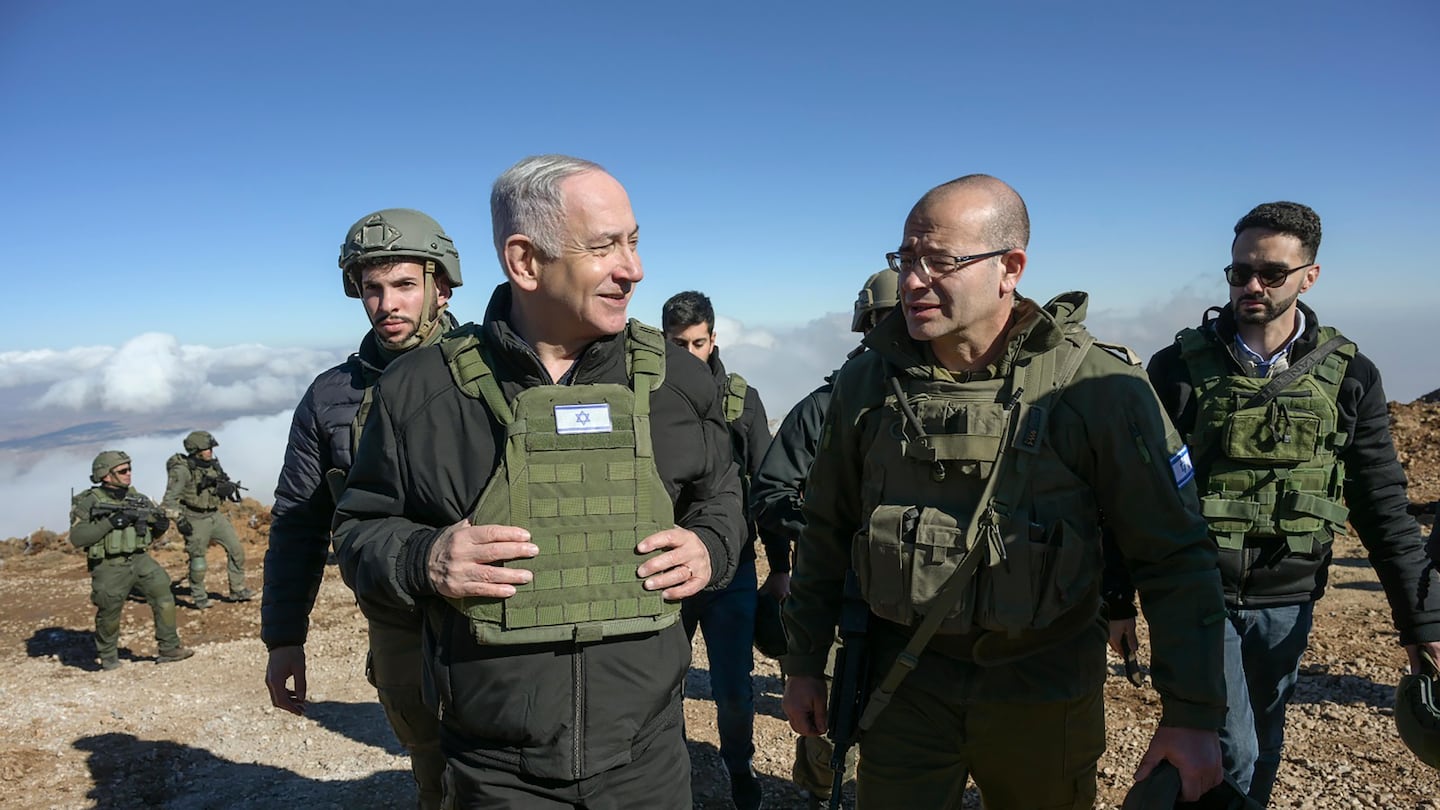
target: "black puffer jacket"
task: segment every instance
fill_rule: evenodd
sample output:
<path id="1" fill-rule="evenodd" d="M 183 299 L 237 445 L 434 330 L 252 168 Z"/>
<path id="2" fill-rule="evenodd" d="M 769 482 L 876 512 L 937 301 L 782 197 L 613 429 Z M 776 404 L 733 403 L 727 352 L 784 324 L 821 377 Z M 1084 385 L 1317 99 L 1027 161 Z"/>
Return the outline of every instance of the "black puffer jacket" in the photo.
<path id="1" fill-rule="evenodd" d="M 294 411 L 284 462 L 276 488 L 268 548 L 265 557 L 261 636 L 268 649 L 305 644 L 310 618 L 330 547 L 329 536 L 335 506 L 324 476 L 330 468 L 348 472 L 352 463 L 352 424 L 367 388 L 373 386 L 390 359 L 379 350 L 373 331 L 366 334 L 357 351 L 344 362 L 322 373 L 315 379 Z M 431 343 L 458 324 L 448 312 L 442 325 L 432 332 Z"/>
<path id="2" fill-rule="evenodd" d="M 772 571 L 790 572 L 790 553 L 804 526 L 802 512 L 804 484 L 818 447 L 821 431 L 833 389 L 833 375 L 794 406 L 785 417 L 753 477 L 750 495 L 750 507 Z"/>
<path id="3" fill-rule="evenodd" d="M 363 603 L 424 608 L 428 700 L 437 701 L 447 751 L 463 750 L 465 759 L 541 778 L 574 781 L 627 763 L 659 734 L 680 723 L 681 687 L 691 652 L 680 622 L 660 632 L 580 645 L 569 643 L 483 647 L 474 641 L 465 617 L 433 593 L 424 565 L 440 531 L 470 514 L 498 464 L 503 431 L 481 400 L 468 397 L 456 386 L 439 348 L 423 348 L 396 361 L 380 381 L 355 463 L 337 511 L 336 545 L 342 574 Z M 731 578 L 744 535 L 739 482 L 713 377 L 681 348 L 668 348 L 665 383 L 651 396 L 651 432 L 659 474 L 675 504 L 676 524 L 695 532 L 710 551 L 716 589 Z M 553 383 L 540 360 L 509 326 L 510 290 L 504 285 L 495 292 L 482 327 L 496 359 L 495 375 L 508 398 L 529 387 Z M 575 384 L 627 382 L 624 338 L 614 335 L 595 341 L 580 357 L 571 376 Z"/>
<path id="4" fill-rule="evenodd" d="M 737 464 L 741 465 L 741 475 L 751 478 L 751 485 L 771 441 L 767 415 L 757 389 L 749 385 L 748 381 L 741 415 L 729 425 L 733 450 Z M 754 521 L 754 513 L 750 511 L 747 502 L 747 532 L 745 544 L 740 557 L 741 562 L 754 559 L 756 554 L 754 544 L 757 534 Z M 724 392 L 728 383 L 728 373 L 720 357 L 720 352 L 718 348 L 712 351 L 708 364 L 720 391 Z M 777 561 L 767 546 L 767 557 L 773 571 Z M 783 570 L 789 570 L 788 548 L 783 556 Z M 747 498 L 749 492 L 742 492 Z"/>
<path id="5" fill-rule="evenodd" d="M 1417 522 L 1408 513 L 1407 480 L 1396 454 L 1390 431 L 1387 402 L 1377 367 L 1367 356 L 1358 353 L 1349 364 L 1338 395 L 1339 431 L 1349 436 L 1339 455 L 1345 470 L 1344 499 L 1350 511 L 1349 520 L 1366 549 L 1387 596 L 1401 644 L 1440 640 L 1440 582 L 1432 567 L 1428 568 Z M 1227 601 L 1231 606 L 1260 607 L 1291 605 L 1321 598 L 1328 579 L 1328 555 L 1319 566 L 1305 560 L 1281 561 L 1264 577 L 1246 576 L 1242 568 L 1256 561 L 1236 555 L 1221 555 L 1221 570 Z M 1182 435 L 1190 436 L 1196 422 L 1196 406 L 1190 374 L 1175 343 L 1154 355 L 1147 370 L 1158 396 Z M 1301 302 L 1306 327 L 1290 351 L 1292 364 L 1316 348 L 1320 322 L 1314 312 Z M 1237 332 L 1232 308 L 1227 305 L 1208 324 L 1219 346 L 1232 347 Z M 1232 351 L 1226 353 L 1236 373 L 1241 373 Z"/>

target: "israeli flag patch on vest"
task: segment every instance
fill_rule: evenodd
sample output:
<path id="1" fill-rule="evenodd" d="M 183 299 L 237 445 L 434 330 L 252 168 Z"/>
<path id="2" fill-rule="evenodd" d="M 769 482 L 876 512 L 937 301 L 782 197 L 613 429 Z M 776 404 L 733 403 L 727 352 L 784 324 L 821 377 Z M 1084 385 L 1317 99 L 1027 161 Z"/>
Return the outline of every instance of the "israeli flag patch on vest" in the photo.
<path id="1" fill-rule="evenodd" d="M 613 430 L 608 403 L 590 404 L 560 405 L 554 406 L 557 433 L 562 435 L 588 433 L 609 433 Z"/>
<path id="2" fill-rule="evenodd" d="M 1188 446 L 1183 445 L 1179 450 L 1168 460 L 1178 489 L 1192 481 L 1195 475 L 1195 471 Z"/>

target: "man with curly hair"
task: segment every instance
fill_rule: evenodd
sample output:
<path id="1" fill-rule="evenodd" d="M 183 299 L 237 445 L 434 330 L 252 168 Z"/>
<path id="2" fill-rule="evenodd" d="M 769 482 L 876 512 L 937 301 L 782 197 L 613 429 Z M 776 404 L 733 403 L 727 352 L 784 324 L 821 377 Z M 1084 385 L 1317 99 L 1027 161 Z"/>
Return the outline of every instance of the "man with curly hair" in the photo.
<path id="1" fill-rule="evenodd" d="M 1427 563 L 1416 522 L 1407 513 L 1406 477 L 1396 457 L 1380 374 L 1374 363 L 1298 299 L 1319 278 L 1320 219 L 1312 209 L 1292 201 L 1258 205 L 1235 224 L 1230 264 L 1223 269 L 1230 288 L 1230 304 L 1207 311 L 1200 327 L 1181 330 L 1174 343 L 1153 356 L 1147 372 L 1171 419 L 1187 440 L 1212 540 L 1217 544 L 1227 607 L 1225 662 L 1228 711 L 1221 738 L 1226 771 L 1262 806 L 1269 801 L 1280 761 L 1286 704 L 1294 691 L 1315 608 L 1327 582 L 1333 536 L 1349 521 L 1365 546 L 1391 605 L 1395 626 L 1413 672 L 1420 669 L 1422 650 L 1440 655 L 1440 582 Z M 1134 611 L 1124 572 L 1113 564 L 1107 574 L 1112 646 L 1119 653 L 1123 636 L 1134 646 Z"/>

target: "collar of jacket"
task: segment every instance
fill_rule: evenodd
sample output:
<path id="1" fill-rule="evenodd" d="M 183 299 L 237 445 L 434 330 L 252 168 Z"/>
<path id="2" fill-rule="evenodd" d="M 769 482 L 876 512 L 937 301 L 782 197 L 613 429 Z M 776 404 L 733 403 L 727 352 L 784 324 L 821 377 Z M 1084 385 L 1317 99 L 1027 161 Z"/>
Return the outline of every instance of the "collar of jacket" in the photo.
<path id="1" fill-rule="evenodd" d="M 720 358 L 720 351 L 717 346 L 712 351 L 707 363 L 711 371 L 718 386 L 723 390 L 728 384 L 728 373 L 723 363 Z"/>
<path id="2" fill-rule="evenodd" d="M 505 366 L 501 375 L 526 387 L 555 384 L 534 349 L 514 328 L 509 319 L 513 297 L 509 282 L 497 285 L 487 307 L 481 328 L 494 357 Z M 584 349 L 577 360 L 569 381 L 573 384 L 585 384 L 603 380 L 615 382 L 614 365 L 620 364 L 620 376 L 624 378 L 624 340 L 620 339 L 623 333 L 600 337 Z M 496 369 L 498 375 L 503 369 Z"/>
<path id="3" fill-rule="evenodd" d="M 1016 293 L 1014 310 L 1006 339 L 1006 346 L 993 370 L 995 376 L 1006 376 L 1018 359 L 1043 353 L 1052 349 L 1063 340 L 1065 326 L 1084 322 L 1088 303 L 1088 293 L 1073 291 L 1058 295 L 1043 306 Z M 905 373 L 921 379 L 943 379 L 947 374 L 933 364 L 923 343 L 910 338 L 903 317 L 884 318 L 863 340 L 863 345 L 874 350 Z"/>
<path id="4" fill-rule="evenodd" d="M 456 328 L 459 324 L 448 310 L 443 313 L 441 326 L 434 330 L 421 344 L 404 352 L 395 352 L 382 348 L 372 328 L 362 339 L 356 352 L 350 357 L 359 363 L 364 371 L 373 377 L 378 377 L 392 361 L 402 355 L 419 348 L 437 343 L 443 335 Z"/>
<path id="5" fill-rule="evenodd" d="M 1234 357 L 1233 346 L 1238 333 L 1232 303 L 1221 307 L 1208 309 L 1202 317 L 1201 330 L 1209 332 L 1214 340 L 1219 341 L 1222 346 L 1226 347 L 1232 362 L 1238 364 Z M 1290 351 L 1289 362 L 1293 363 L 1317 347 L 1320 323 L 1313 310 L 1304 303 L 1297 300 L 1297 306 L 1304 315 L 1305 323 L 1302 333 L 1295 341 Z"/>

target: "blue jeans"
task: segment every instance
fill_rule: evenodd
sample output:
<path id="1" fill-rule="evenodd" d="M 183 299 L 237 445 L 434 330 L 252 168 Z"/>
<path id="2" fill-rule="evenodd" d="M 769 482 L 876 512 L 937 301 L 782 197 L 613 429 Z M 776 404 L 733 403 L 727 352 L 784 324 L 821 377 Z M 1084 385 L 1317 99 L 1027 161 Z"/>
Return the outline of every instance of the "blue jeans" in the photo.
<path id="1" fill-rule="evenodd" d="M 1295 691 L 1300 660 L 1307 647 L 1313 620 L 1313 601 L 1301 605 L 1258 609 L 1229 609 L 1225 634 L 1224 663 L 1228 712 L 1220 734 L 1225 770 L 1249 796 L 1264 806 L 1268 804 L 1278 770 L 1283 742 L 1286 705 Z"/>
<path id="2" fill-rule="evenodd" d="M 719 592 L 702 592 L 682 602 L 682 620 L 688 636 L 693 637 L 697 624 L 703 633 L 708 655 L 712 696 L 716 705 L 720 755 L 730 773 L 749 773 L 753 752 L 754 701 L 752 685 L 754 624 L 756 609 L 757 578 L 754 559 L 740 564 L 730 584 Z"/>

